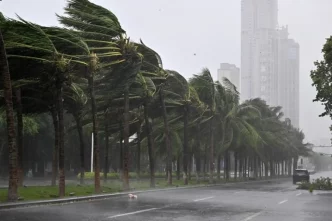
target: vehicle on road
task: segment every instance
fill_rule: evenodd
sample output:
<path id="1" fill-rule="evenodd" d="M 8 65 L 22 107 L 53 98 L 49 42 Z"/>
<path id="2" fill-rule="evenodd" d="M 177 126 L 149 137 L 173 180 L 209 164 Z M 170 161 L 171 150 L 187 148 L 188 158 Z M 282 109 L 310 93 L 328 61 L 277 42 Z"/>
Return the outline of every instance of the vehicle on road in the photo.
<path id="1" fill-rule="evenodd" d="M 296 184 L 298 182 L 303 182 L 301 181 L 309 182 L 310 180 L 310 175 L 308 170 L 304 169 L 297 169 L 294 171 L 293 178 L 293 184 Z"/>

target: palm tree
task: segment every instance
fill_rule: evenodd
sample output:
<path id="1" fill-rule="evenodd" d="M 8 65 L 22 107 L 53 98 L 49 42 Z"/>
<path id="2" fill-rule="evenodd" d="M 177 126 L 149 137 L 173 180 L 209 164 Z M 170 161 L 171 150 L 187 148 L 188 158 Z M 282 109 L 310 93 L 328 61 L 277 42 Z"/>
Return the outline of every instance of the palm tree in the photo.
<path id="1" fill-rule="evenodd" d="M 16 144 L 15 139 L 14 112 L 13 110 L 12 91 L 11 81 L 5 46 L 1 29 L 0 27 L 0 73 L 2 73 L 4 89 L 4 95 L 6 107 L 6 115 L 8 139 L 9 157 L 9 175 L 8 198 L 9 201 L 16 201 L 18 197 L 17 192 L 18 187 L 17 176 L 17 153 L 18 153 Z M 2 16 L 0 13 L 0 17 Z"/>
<path id="2" fill-rule="evenodd" d="M 167 70 L 167 76 L 166 80 L 164 84 L 160 90 L 162 90 L 162 99 L 166 106 L 170 111 L 172 115 L 176 114 L 172 118 L 178 118 L 175 116 L 181 116 L 183 123 L 183 148 L 182 152 L 183 162 L 184 184 L 187 185 L 188 183 L 188 173 L 189 139 L 189 129 L 192 123 L 198 116 L 196 112 L 200 112 L 197 110 L 200 109 L 202 105 L 194 88 L 190 86 L 186 79 L 177 72 L 171 70 Z"/>
<path id="3" fill-rule="evenodd" d="M 167 173 L 167 183 L 170 187 L 172 184 L 172 151 L 173 153 L 172 146 L 171 142 L 172 144 L 170 133 L 169 122 L 168 124 L 167 110 L 166 108 L 164 95 L 163 86 L 161 86 L 159 90 L 160 104 L 161 102 L 163 119 L 164 120 L 165 134 L 166 145 L 167 153 L 167 161 L 166 165 Z"/>
<path id="4" fill-rule="evenodd" d="M 140 97 L 142 98 L 143 102 L 144 119 L 145 123 L 145 131 L 147 139 L 148 147 L 149 162 L 150 174 L 150 185 L 151 187 L 155 187 L 155 178 L 154 176 L 155 170 L 154 166 L 155 162 L 154 163 L 155 159 L 154 141 L 152 135 L 152 125 L 150 121 L 149 112 L 149 104 L 151 100 L 156 92 L 156 88 L 153 82 L 150 78 L 146 77 L 141 73 L 139 73 L 137 77 L 137 83 L 139 83 L 141 88 Z"/>
<path id="5" fill-rule="evenodd" d="M 158 93 L 153 93 L 160 98 L 156 102 L 160 104 L 163 119 L 164 127 L 165 140 L 167 152 L 166 168 L 167 178 L 167 183 L 170 187 L 172 184 L 172 163 L 173 151 L 171 138 L 168 120 L 168 116 L 165 101 L 165 94 L 164 90 L 167 79 L 168 73 L 163 70 L 162 60 L 159 54 L 144 44 L 142 40 L 137 45 L 138 52 L 142 54 L 143 60 L 140 72 L 144 77 L 151 79 L 150 84 L 154 84 Z M 153 102 L 157 100 L 151 101 Z"/>
<path id="6" fill-rule="evenodd" d="M 205 68 L 206 69 L 203 69 L 201 73 L 197 75 L 194 75 L 194 77 L 190 79 L 189 83 L 195 88 L 199 96 L 199 99 L 209 108 L 208 119 L 209 117 L 210 142 L 209 144 L 210 148 L 209 161 L 210 159 L 209 170 L 209 182 L 212 183 L 213 181 L 214 161 L 214 155 L 215 137 L 214 130 L 216 126 L 215 124 L 216 104 L 216 95 L 215 84 L 209 70 Z"/>
<path id="7" fill-rule="evenodd" d="M 95 180 L 95 192 L 98 193 L 101 191 L 100 186 L 100 177 L 99 149 L 97 117 L 96 116 L 97 112 L 94 81 L 97 68 L 98 61 L 102 63 L 106 60 L 106 64 L 102 65 L 103 69 L 114 63 L 123 62 L 119 60 L 111 58 L 120 54 L 114 44 L 114 40 L 120 37 L 125 33 L 121 27 L 115 15 L 107 9 L 92 3 L 87 0 L 70 0 L 65 8 L 65 14 L 69 17 L 62 16 L 58 16 L 61 23 L 78 31 L 78 34 L 84 38 L 85 42 L 87 42 L 89 46 L 89 52 L 90 57 L 86 71 L 86 78 L 88 79 L 89 87 L 89 94 L 91 102 L 91 111 L 93 127 L 94 145 L 94 158 Z M 106 53 L 100 53 L 96 54 L 94 50 L 106 50 Z"/>
<path id="8" fill-rule="evenodd" d="M 234 86 L 227 78 L 223 78 L 223 86 L 218 81 L 216 84 L 217 95 L 216 100 L 216 110 L 217 115 L 216 118 L 219 122 L 219 133 L 220 137 L 218 145 L 219 147 L 217 151 L 220 159 L 220 154 L 224 153 L 225 167 L 224 175 L 226 179 L 229 179 L 229 174 L 230 164 L 229 160 L 230 158 L 229 154 L 231 149 L 231 145 L 233 144 L 233 149 L 236 148 L 238 142 L 233 142 L 234 134 L 238 134 L 237 139 L 241 138 L 245 140 L 245 143 L 255 149 L 260 141 L 261 141 L 257 131 L 255 129 L 248 121 L 247 119 L 255 118 L 256 119 L 260 117 L 260 113 L 258 109 L 246 103 L 239 104 L 239 94 Z M 220 178 L 220 162 L 218 159 L 218 178 Z"/>

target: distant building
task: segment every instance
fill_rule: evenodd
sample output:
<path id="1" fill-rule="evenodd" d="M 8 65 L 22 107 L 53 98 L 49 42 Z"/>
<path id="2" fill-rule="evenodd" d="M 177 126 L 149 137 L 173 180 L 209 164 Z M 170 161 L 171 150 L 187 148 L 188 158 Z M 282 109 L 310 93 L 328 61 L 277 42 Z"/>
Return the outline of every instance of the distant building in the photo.
<path id="1" fill-rule="evenodd" d="M 218 69 L 218 81 L 221 83 L 223 83 L 223 79 L 224 77 L 231 81 L 236 87 L 239 92 L 240 92 L 240 69 L 233 64 L 223 63 L 220 64 L 220 69 Z"/>
<path id="2" fill-rule="evenodd" d="M 264 99 L 269 105 L 276 105 L 278 100 L 277 91 L 278 60 L 278 34 L 277 30 L 278 24 L 278 0 L 241 0 L 241 17 L 242 21 L 241 26 L 241 100 L 245 100 L 258 97 Z"/>
<path id="3" fill-rule="evenodd" d="M 279 28 L 278 23 L 278 0 L 242 0 L 241 11 L 242 20 L 241 29 L 241 100 L 260 98 L 266 101 L 269 106 L 281 106 L 285 117 L 290 119 L 293 126 L 299 128 L 299 44 L 292 39 L 288 39 L 288 27 Z"/>
<path id="4" fill-rule="evenodd" d="M 293 126 L 299 129 L 299 52 L 299 44 L 292 39 L 288 38 L 288 26 L 282 27 L 279 31 L 279 51 L 278 84 L 278 105 L 282 106 L 282 110 L 286 118 L 290 118 Z"/>

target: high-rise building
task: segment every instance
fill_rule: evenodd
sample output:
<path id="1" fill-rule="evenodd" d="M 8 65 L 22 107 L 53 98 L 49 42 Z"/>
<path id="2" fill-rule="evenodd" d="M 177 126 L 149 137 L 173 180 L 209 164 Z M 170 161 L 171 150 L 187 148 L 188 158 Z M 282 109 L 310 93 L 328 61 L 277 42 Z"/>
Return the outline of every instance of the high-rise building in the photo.
<path id="1" fill-rule="evenodd" d="M 239 92 L 240 92 L 240 69 L 233 64 L 223 63 L 220 64 L 220 69 L 218 69 L 218 80 L 221 84 L 223 81 L 223 79 L 224 77 L 231 81 L 232 85 L 233 83 Z"/>
<path id="2" fill-rule="evenodd" d="M 278 24 L 278 0 L 242 0 L 241 5 L 242 22 L 241 27 L 241 99 L 244 100 L 259 97 L 267 101 L 268 104 L 272 105 L 276 105 L 278 100 L 277 95 L 278 49 L 278 34 L 277 30 Z"/>
<path id="3" fill-rule="evenodd" d="M 280 37 L 279 46 L 279 63 L 278 86 L 278 105 L 282 106 L 285 118 L 291 118 L 292 125 L 298 128 L 299 126 L 299 44 L 292 39 L 288 38 L 288 26 L 282 27 L 279 31 L 279 39 Z"/>
<path id="4" fill-rule="evenodd" d="M 241 36 L 241 100 L 245 100 L 259 97 L 266 101 L 270 106 L 282 106 L 285 118 L 290 118 L 292 123 L 295 127 L 299 127 L 299 45 L 292 39 L 288 39 L 288 27 L 278 28 L 278 0 L 242 0 L 241 11 L 242 15 Z"/>

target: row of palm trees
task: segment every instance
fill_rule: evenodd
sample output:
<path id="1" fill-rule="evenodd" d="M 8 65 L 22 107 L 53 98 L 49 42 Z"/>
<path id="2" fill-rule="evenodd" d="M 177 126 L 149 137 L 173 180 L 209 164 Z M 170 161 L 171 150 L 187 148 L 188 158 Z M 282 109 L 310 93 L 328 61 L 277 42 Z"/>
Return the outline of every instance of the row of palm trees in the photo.
<path id="1" fill-rule="evenodd" d="M 52 178 L 52 185 L 59 177 L 59 197 L 65 196 L 65 146 L 64 112 L 71 114 L 75 122 L 75 127 L 80 139 L 80 166 L 81 182 L 84 181 L 85 164 L 84 147 L 84 130 L 92 129 L 94 141 L 94 174 L 95 192 L 100 194 L 100 134 L 103 134 L 105 145 L 104 175 L 107 179 L 110 140 L 118 140 L 121 147 L 120 151 L 123 185 L 124 189 L 129 189 L 129 165 L 134 163 L 129 158 L 132 143 L 136 144 L 137 155 L 135 162 L 137 175 L 140 176 L 140 160 L 141 152 L 146 146 L 149 162 L 150 186 L 155 187 L 155 158 L 162 159 L 166 166 L 167 182 L 172 185 L 172 165 L 176 161 L 179 169 L 182 163 L 184 183 L 188 185 L 188 169 L 194 156 L 198 175 L 209 171 L 209 182 L 213 182 L 215 169 L 220 180 L 221 158 L 224 163 L 224 175 L 227 180 L 230 176 L 230 156 L 234 154 L 235 166 L 235 177 L 245 175 L 249 167 L 253 169 L 256 177 L 263 168 L 267 176 L 280 170 L 284 172 L 286 167 L 290 168 L 292 162 L 297 163 L 297 156 L 306 154 L 308 150 L 303 142 L 304 136 L 302 132 L 292 126 L 289 120 L 283 121 L 281 107 L 271 107 L 259 98 L 240 103 L 239 94 L 233 84 L 225 78 L 223 83 L 214 81 L 209 70 L 205 69 L 188 80 L 176 71 L 164 69 L 159 54 L 143 43 L 131 41 L 112 12 L 87 0 L 68 0 L 64 15 L 56 15 L 63 27 L 44 27 L 19 18 L 15 20 L 0 16 L 0 66 L 3 77 L 3 104 L 6 110 L 8 134 L 9 162 L 9 183 L 8 200 L 17 200 L 17 187 L 23 183 L 23 116 L 27 116 L 48 113 L 52 116 L 54 129 L 54 142 Z M 135 137 L 135 141 L 131 143 L 129 137 Z"/>

